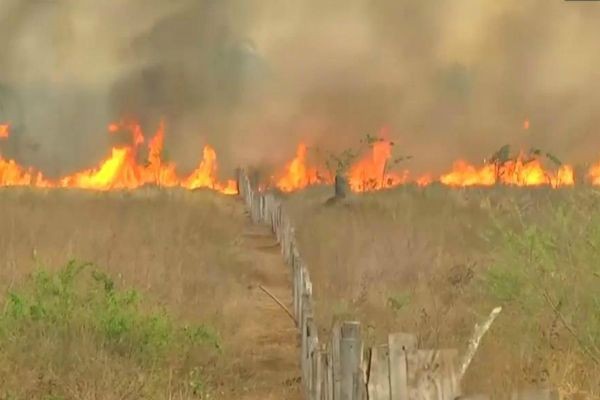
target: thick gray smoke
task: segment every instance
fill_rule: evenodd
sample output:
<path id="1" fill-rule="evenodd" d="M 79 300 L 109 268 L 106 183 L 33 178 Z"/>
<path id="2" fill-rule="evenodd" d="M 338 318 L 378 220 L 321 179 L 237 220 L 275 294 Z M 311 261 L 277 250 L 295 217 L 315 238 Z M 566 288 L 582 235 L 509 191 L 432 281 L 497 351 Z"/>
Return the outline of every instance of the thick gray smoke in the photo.
<path id="1" fill-rule="evenodd" d="M 600 143 L 596 107 L 600 102 L 600 8 L 593 3 L 538 0 L 382 0 L 377 2 L 365 0 L 172 0 L 99 1 L 95 0 L 0 0 L 0 97 L 18 97 L 18 107 L 5 106 L 0 112 L 19 122 L 19 133 L 37 146 L 27 146 L 18 157 L 55 174 L 91 165 L 104 156 L 111 141 L 105 125 L 125 115 L 141 119 L 148 134 L 155 129 L 160 118 L 167 120 L 167 155 L 188 169 L 200 158 L 202 143 L 213 143 L 226 169 L 237 164 L 278 163 L 290 157 L 298 140 L 333 150 L 353 146 L 361 136 L 386 126 L 405 152 L 415 156 L 413 169 L 439 171 L 459 156 L 478 160 L 505 143 L 546 148 L 570 162 L 595 160 Z M 526 117 L 532 122 L 529 130 L 521 128 Z"/>

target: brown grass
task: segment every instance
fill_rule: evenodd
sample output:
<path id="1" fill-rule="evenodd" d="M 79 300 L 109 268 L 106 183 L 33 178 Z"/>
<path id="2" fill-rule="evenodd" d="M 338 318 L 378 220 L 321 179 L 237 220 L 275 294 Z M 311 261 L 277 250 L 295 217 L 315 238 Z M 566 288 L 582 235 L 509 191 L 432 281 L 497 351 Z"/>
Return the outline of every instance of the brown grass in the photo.
<path id="1" fill-rule="evenodd" d="M 180 324 L 203 324 L 218 332 L 223 353 L 205 346 L 187 353 L 174 348 L 164 364 L 138 365 L 126 354 L 117 355 L 97 346 L 89 335 L 71 335 L 69 340 L 54 341 L 51 334 L 27 334 L 16 340 L 0 358 L 0 398 L 32 399 L 201 398 L 190 388 L 194 380 L 201 380 L 204 394 L 210 393 L 212 398 L 277 398 L 283 392 L 295 398 L 298 394 L 296 349 L 294 328 L 276 306 L 255 288 L 257 283 L 267 285 L 286 301 L 291 296 L 287 274 L 277 252 L 267 253 L 256 250 L 256 239 L 245 238 L 248 222 L 240 201 L 208 192 L 145 190 L 129 193 L 105 193 L 8 189 L 0 191 L 0 293 L 19 289 L 33 271 L 40 268 L 56 270 L 71 259 L 91 262 L 114 278 L 117 288 L 140 290 L 144 298 L 142 308 L 147 311 L 161 306 Z M 261 318 L 269 318 L 273 331 L 267 330 Z"/>
<path id="2" fill-rule="evenodd" d="M 491 189 L 453 190 L 435 186 L 424 189 L 406 187 L 357 197 L 333 206 L 323 205 L 331 193 L 331 188 L 313 188 L 289 197 L 287 203 L 295 221 L 301 252 L 308 264 L 314 284 L 317 317 L 325 335 L 334 320 L 356 318 L 362 322 L 369 343 L 384 343 L 389 332 L 404 331 L 417 333 L 421 347 L 454 347 L 464 350 L 476 322 L 484 318 L 498 304 L 505 308 L 485 338 L 467 374 L 465 388 L 467 392 L 484 392 L 503 395 L 513 388 L 551 384 L 574 398 L 594 398 L 600 395 L 600 366 L 593 360 L 600 356 L 600 306 L 597 252 L 600 247 L 600 196 L 591 189 L 572 191 Z"/>

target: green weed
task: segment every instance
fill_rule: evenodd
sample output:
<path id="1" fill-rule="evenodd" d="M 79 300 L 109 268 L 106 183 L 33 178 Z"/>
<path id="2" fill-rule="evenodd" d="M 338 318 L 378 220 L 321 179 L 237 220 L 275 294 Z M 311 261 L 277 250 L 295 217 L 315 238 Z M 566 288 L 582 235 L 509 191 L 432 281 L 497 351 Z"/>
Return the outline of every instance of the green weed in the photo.
<path id="1" fill-rule="evenodd" d="M 410 304 L 411 298 L 410 294 L 405 292 L 396 293 L 388 297 L 388 305 L 393 311 L 398 312 L 405 308 L 406 306 Z"/>
<path id="2" fill-rule="evenodd" d="M 484 290 L 491 299 L 519 309 L 521 313 L 519 330 L 523 336 L 538 338 L 538 344 L 542 346 L 543 335 L 538 334 L 542 320 L 558 321 L 574 343 L 574 347 L 586 357 L 600 361 L 600 293 L 597 288 L 600 281 L 598 277 L 597 250 L 600 246 L 600 237 L 598 227 L 600 223 L 600 211 L 594 206 L 581 213 L 582 199 L 575 194 L 556 206 L 546 199 L 542 201 L 543 206 L 526 213 L 519 213 L 518 224 L 511 224 L 509 219 L 499 213 L 495 215 L 493 233 L 487 237 L 493 246 L 494 262 L 484 276 Z M 530 329 L 537 330 L 535 335 Z"/>
<path id="3" fill-rule="evenodd" d="M 49 360 L 52 369 L 71 368 L 75 355 L 63 352 L 78 338 L 87 338 L 100 353 L 106 353 L 132 362 L 142 369 L 157 371 L 172 364 L 173 359 L 181 359 L 183 364 L 189 364 L 189 373 L 193 375 L 194 393 L 204 390 L 204 381 L 195 368 L 189 361 L 189 354 L 196 352 L 221 351 L 219 335 L 208 325 L 181 325 L 163 309 L 153 310 L 145 306 L 142 295 L 134 289 L 120 290 L 110 277 L 92 265 L 71 261 L 57 273 L 42 269 L 36 272 L 20 287 L 8 293 L 4 308 L 0 313 L 0 351 L 18 351 L 47 342 L 55 343 L 57 350 Z"/>

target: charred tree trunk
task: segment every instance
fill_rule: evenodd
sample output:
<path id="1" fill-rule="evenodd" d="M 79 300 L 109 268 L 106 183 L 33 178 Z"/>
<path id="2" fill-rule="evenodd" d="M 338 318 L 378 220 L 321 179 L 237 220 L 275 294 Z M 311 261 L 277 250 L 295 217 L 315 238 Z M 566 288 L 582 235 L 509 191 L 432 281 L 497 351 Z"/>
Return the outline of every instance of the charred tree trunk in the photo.
<path id="1" fill-rule="evenodd" d="M 335 190 L 334 197 L 338 199 L 341 199 L 346 198 L 350 190 L 347 178 L 339 174 L 336 174 L 335 179 L 335 186 L 334 184 Z"/>
<path id="2" fill-rule="evenodd" d="M 342 175 L 336 174 L 335 178 L 334 187 L 334 195 L 326 201 L 325 205 L 331 205 L 336 203 L 347 198 L 350 193 L 350 188 L 347 179 Z"/>

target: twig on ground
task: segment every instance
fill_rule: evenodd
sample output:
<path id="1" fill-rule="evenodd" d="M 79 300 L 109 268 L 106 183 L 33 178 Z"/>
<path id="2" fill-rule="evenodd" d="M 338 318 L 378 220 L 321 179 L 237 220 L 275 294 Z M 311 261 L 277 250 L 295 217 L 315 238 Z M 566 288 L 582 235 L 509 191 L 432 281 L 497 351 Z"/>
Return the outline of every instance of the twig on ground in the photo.
<path id="1" fill-rule="evenodd" d="M 476 324 L 473 334 L 470 341 L 466 352 L 461 363 L 458 378 L 458 382 L 462 381 L 463 378 L 467 370 L 475 355 L 480 343 L 482 338 L 489 329 L 492 323 L 502 310 L 502 307 L 495 307 L 492 311 L 486 321 L 482 325 Z"/>
<path id="2" fill-rule="evenodd" d="M 258 285 L 259 288 L 278 304 L 287 314 L 293 321 L 295 325 L 297 325 L 297 321 L 293 315 L 289 310 L 278 298 L 265 288 L 261 285 Z"/>
<path id="3" fill-rule="evenodd" d="M 600 360 L 599 355 L 587 346 L 585 344 L 577 334 L 573 327 L 568 323 L 558 308 L 552 300 L 549 294 L 545 288 L 544 290 L 544 297 L 547 302 L 563 325 L 576 341 L 580 347 L 590 358 L 595 364 L 600 364 Z"/>

